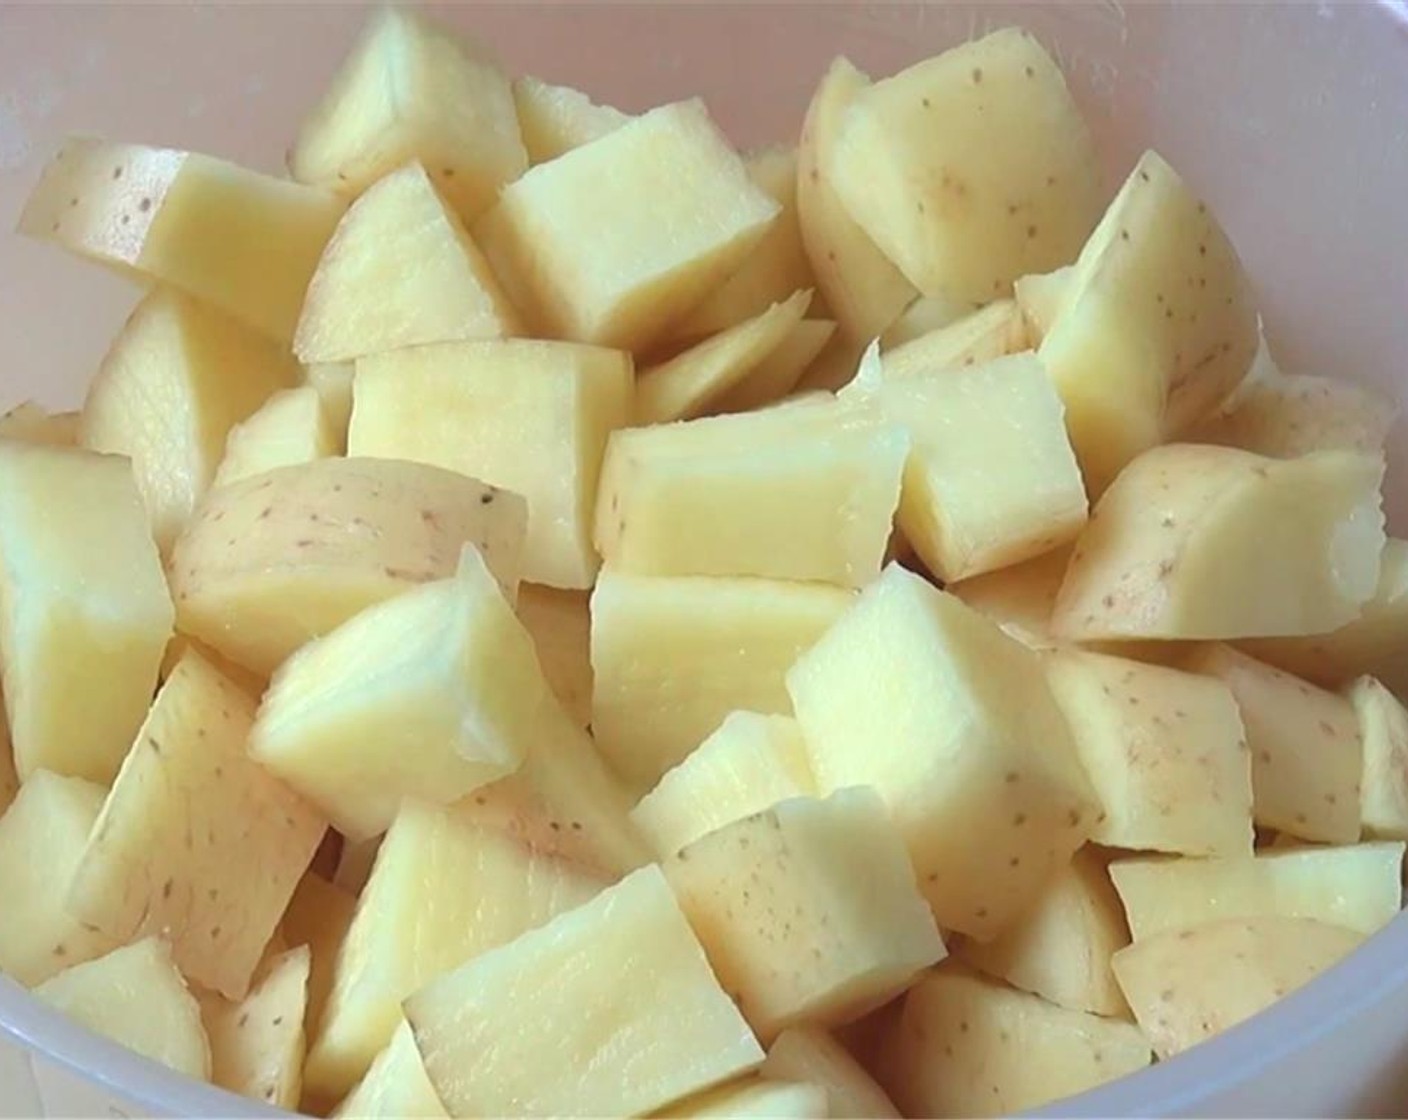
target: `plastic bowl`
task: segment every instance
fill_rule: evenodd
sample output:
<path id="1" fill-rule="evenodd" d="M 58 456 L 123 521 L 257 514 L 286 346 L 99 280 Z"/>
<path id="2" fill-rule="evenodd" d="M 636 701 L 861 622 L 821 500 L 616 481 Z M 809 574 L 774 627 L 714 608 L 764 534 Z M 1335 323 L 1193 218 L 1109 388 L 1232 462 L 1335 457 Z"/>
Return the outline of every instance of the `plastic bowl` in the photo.
<path id="1" fill-rule="evenodd" d="M 1081 6 L 948 4 L 474 5 L 437 7 L 438 18 L 471 28 L 496 45 L 512 67 L 576 85 L 628 111 L 699 92 L 740 145 L 795 136 L 810 91 L 832 55 L 843 51 L 872 73 L 886 73 L 996 25 L 1023 22 L 1055 51 L 1099 135 L 1112 186 L 1144 146 L 1156 146 L 1208 198 L 1234 238 L 1257 285 L 1273 350 L 1293 370 L 1347 375 L 1408 398 L 1408 11 L 1404 3 L 1123 5 L 1109 0 Z M 43 160 L 65 132 L 79 131 L 211 151 L 271 170 L 365 14 L 343 5 L 174 6 L 0 5 L 0 218 L 11 223 Z M 1387 1115 L 1408 1102 L 1408 917 L 1401 917 L 1351 958 L 1250 1023 L 1139 1075 L 1050 1107 L 1042 1115 Z M 276 1115 L 269 1109 L 179 1077 L 61 1019 L 0 978 L 0 1116 Z M 72 406 L 135 295 L 128 285 L 48 249 L 0 237 L 0 381 L 4 399 Z M 1400 532 L 1407 521 L 1403 431 L 1391 448 L 1388 505 Z"/>

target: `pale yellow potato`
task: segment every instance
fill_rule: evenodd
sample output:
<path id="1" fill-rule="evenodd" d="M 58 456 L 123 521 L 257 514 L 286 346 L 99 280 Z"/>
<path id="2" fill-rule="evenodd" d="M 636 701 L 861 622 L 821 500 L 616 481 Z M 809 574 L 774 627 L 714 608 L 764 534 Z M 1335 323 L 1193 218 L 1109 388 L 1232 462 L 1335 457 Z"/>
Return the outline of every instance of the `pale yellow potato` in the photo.
<path id="1" fill-rule="evenodd" d="M 566 713 L 582 728 L 590 724 L 593 675 L 590 657 L 590 621 L 589 592 L 556 589 L 534 584 L 524 584 L 519 587 L 516 611 L 519 619 L 533 641 L 544 677 Z"/>
<path id="2" fill-rule="evenodd" d="M 1272 460 L 1236 449 L 1171 443 L 1140 455 L 1102 496 L 1076 545 L 1052 616 L 1053 633 L 1066 640 L 1211 639 L 1313 634 L 1349 623 L 1374 593 L 1384 539 L 1379 485 L 1383 475 L 1383 459 L 1344 452 L 1327 452 L 1292 460 Z"/>
<path id="3" fill-rule="evenodd" d="M 587 95 L 572 87 L 549 84 L 527 75 L 513 79 L 511 88 L 522 137 L 530 166 L 541 164 L 614 131 L 629 121 L 630 116 L 608 105 L 596 105 Z"/>
<path id="4" fill-rule="evenodd" d="M 841 327 L 837 337 L 861 347 L 884 332 L 914 300 L 918 293 L 850 215 L 835 189 L 837 137 L 843 118 L 860 93 L 870 87 L 870 79 L 843 56 L 835 58 L 814 93 L 803 124 L 798 151 L 797 208 L 801 239 L 820 293 Z"/>
<path id="5" fill-rule="evenodd" d="M 882 350 L 888 351 L 945 328 L 970 315 L 975 310 L 972 303 L 942 295 L 917 297 L 894 322 L 878 336 Z"/>
<path id="6" fill-rule="evenodd" d="M 1110 874 L 1124 907 L 1134 940 L 1139 941 L 1182 928 L 1231 919 L 1286 918 L 1309 919 L 1371 935 L 1387 924 L 1399 911 L 1404 850 L 1403 842 L 1379 842 L 1336 847 L 1319 846 L 1260 852 L 1252 859 L 1187 860 L 1121 859 L 1111 865 Z"/>
<path id="7" fill-rule="evenodd" d="M 820 1086 L 826 1094 L 826 1115 L 837 1120 L 848 1118 L 859 1120 L 898 1120 L 899 1113 L 884 1091 L 864 1068 L 830 1032 L 814 1026 L 799 1026 L 785 1029 L 772 1043 L 758 1072 L 764 1079 Z"/>
<path id="8" fill-rule="evenodd" d="M 853 601 L 852 593 L 832 586 L 761 579 L 635 576 L 605 570 L 593 594 L 591 648 L 595 676 L 592 725 L 600 751 L 634 796 L 641 796 L 715 730 L 729 712 L 739 709 L 783 715 L 791 708 L 783 678 L 794 661 L 829 629 Z"/>
<path id="9" fill-rule="evenodd" d="M 353 1090 L 330 1115 L 349 1120 L 448 1120 L 448 1115 L 431 1085 L 409 1024 L 402 1018 L 390 1041 L 373 1062 L 367 1073 Z"/>
<path id="10" fill-rule="evenodd" d="M 305 291 L 323 249 L 347 204 L 333 193 L 255 172 L 220 159 L 197 153 L 78 137 L 68 139 L 45 169 L 19 218 L 19 232 L 50 242 L 142 281 L 170 285 L 208 303 L 283 344 L 291 340 Z"/>
<path id="11" fill-rule="evenodd" d="M 414 161 L 378 180 L 347 210 L 323 253 L 308 288 L 292 346 L 297 357 L 304 364 L 345 362 L 366 355 L 432 342 L 502 337 L 522 333 L 517 313 L 504 294 L 485 257 L 436 188 L 425 168 Z"/>
<path id="12" fill-rule="evenodd" d="M 747 1077 L 694 1095 L 652 1115 L 665 1118 L 727 1117 L 740 1118 L 792 1118 L 796 1120 L 823 1120 L 829 1115 L 825 1090 L 820 1085 L 754 1077 Z"/>
<path id="13" fill-rule="evenodd" d="M 104 787 L 80 778 L 64 777 L 39 769 L 21 787 L 0 819 L 0 898 L 5 899 L 4 920 L 0 925 L 0 971 L 29 988 L 73 965 L 104 955 L 121 944 L 100 930 L 85 927 L 65 906 L 65 896 L 106 793 Z"/>
<path id="14" fill-rule="evenodd" d="M 1146 1067 L 1153 1060 L 1149 1045 L 1134 1025 L 1057 1006 L 1028 993 L 1017 991 L 949 964 L 929 974 L 906 995 L 900 1021 L 891 1030 L 880 1060 L 887 1089 L 906 1116 L 985 1117 L 1009 1116 L 1084 1091 Z"/>
<path id="15" fill-rule="evenodd" d="M 172 633 L 173 605 L 129 462 L 122 457 L 0 439 L 0 661 L 16 770 L 22 781 L 39 768 L 110 783 L 140 726 L 155 689 L 163 652 Z"/>
<path id="16" fill-rule="evenodd" d="M 1012 299 L 1001 299 L 892 348 L 882 347 L 883 378 L 896 381 L 990 362 L 1028 349 L 1028 340 L 1020 309 Z"/>
<path id="17" fill-rule="evenodd" d="M 332 630 L 362 610 L 421 583 L 448 577 L 454 572 L 464 544 L 474 544 L 498 579 L 509 590 L 516 586 L 527 511 L 522 498 L 450 471 L 405 461 L 331 458 L 279 469 L 212 491 L 173 548 L 169 577 L 180 630 L 242 666 L 267 678 L 296 648 Z"/>
<path id="18" fill-rule="evenodd" d="M 336 437 L 339 450 L 345 452 L 347 434 L 353 406 L 353 384 L 355 373 L 355 363 L 323 363 L 307 366 L 304 371 L 304 383 L 315 389 L 323 402 L 327 417 Z"/>
<path id="19" fill-rule="evenodd" d="M 214 995 L 201 1000 L 202 1017 L 211 1051 L 210 1080 L 217 1086 L 282 1109 L 296 1109 L 300 1099 L 305 1041 L 304 1022 L 308 991 L 310 952 L 304 945 L 276 955 L 245 998 L 237 1003 Z"/>
<path id="20" fill-rule="evenodd" d="M 637 425 L 660 424 L 695 418 L 712 410 L 716 401 L 748 379 L 760 364 L 776 352 L 803 319 L 811 299 L 811 289 L 804 289 L 661 363 L 639 371 L 633 414 Z"/>
<path id="21" fill-rule="evenodd" d="M 728 145 L 698 99 L 658 107 L 589 144 L 533 168 L 503 189 L 496 204 L 471 229 L 534 334 L 641 351 L 664 335 L 668 327 L 743 263 L 781 211 L 777 203 L 751 181 L 741 160 Z"/>
<path id="22" fill-rule="evenodd" d="M 1102 811 L 1091 832 L 1092 840 L 1111 847 L 1199 856 L 1250 856 L 1253 844 L 1253 780 L 1249 741 L 1233 691 L 1222 681 L 1188 672 L 1087 651 L 1068 649 L 1053 653 L 1047 663 L 1051 689 L 1069 724 L 1076 749 L 1100 801 Z"/>
<path id="23" fill-rule="evenodd" d="M 1109 964 L 1112 954 L 1131 942 L 1120 899 L 1110 881 L 1106 856 L 1089 846 L 1080 849 L 1069 864 L 1057 871 L 1015 921 L 994 940 L 986 943 L 964 939 L 953 949 L 954 955 L 966 965 L 1064 1008 L 1119 1018 L 1128 1017 L 1128 1007 Z"/>
<path id="24" fill-rule="evenodd" d="M 936 370 L 882 383 L 878 395 L 885 416 L 908 432 L 911 443 L 898 513 L 898 525 L 928 569 L 946 581 L 956 581 L 1031 559 L 1075 539 L 1087 520 L 1085 488 L 1062 419 L 1062 406 L 1039 359 L 1029 352 L 958 370 Z"/>
<path id="25" fill-rule="evenodd" d="M 292 466 L 339 455 L 342 438 L 333 428 L 323 399 L 313 386 L 305 385 L 276 392 L 251 416 L 231 429 L 212 486 L 224 486 L 283 466 Z"/>
<path id="26" fill-rule="evenodd" d="M 802 1023 L 833 1025 L 848 1022 L 883 1004 L 908 987 L 919 973 L 946 957 L 946 949 L 924 897 L 920 894 L 902 836 L 890 821 L 885 804 L 873 789 L 859 787 L 837 791 L 825 800 L 795 798 L 726 825 L 698 839 L 662 863 L 667 879 L 719 978 L 761 1040 L 769 1042 L 783 1029 Z"/>
<path id="27" fill-rule="evenodd" d="M 855 341 L 849 338 L 842 329 L 838 329 L 806 370 L 795 387 L 795 394 L 834 393 L 853 381 L 862 355 L 874 340 Z"/>
<path id="28" fill-rule="evenodd" d="M 821 793 L 860 784 L 873 785 L 883 796 L 906 841 L 923 890 L 942 928 L 991 939 L 1029 902 L 1038 886 L 1087 838 L 1097 815 L 1095 800 L 1037 656 L 951 596 L 892 563 L 851 608 L 787 673 L 787 686 Z"/>
<path id="29" fill-rule="evenodd" d="M 602 471 L 594 539 L 605 561 L 614 571 L 645 575 L 751 576 L 821 582 L 852 588 L 865 585 L 878 574 L 900 495 L 909 441 L 900 425 L 889 422 L 871 402 L 827 402 L 619 431 L 610 439 Z"/>
<path id="30" fill-rule="evenodd" d="M 68 909 L 80 920 L 124 942 L 156 933 L 167 938 L 184 976 L 231 999 L 243 999 L 259 959 L 327 827 L 324 819 L 246 755 L 245 746 L 254 716 L 254 701 L 193 653 L 188 653 L 164 683 L 92 829 L 67 896 Z"/>
<path id="31" fill-rule="evenodd" d="M 1366 837 L 1408 840 L 1408 710 L 1381 682 L 1371 677 L 1361 677 L 1347 692 L 1358 718 L 1364 765 L 1361 787 L 1361 819 Z"/>
<path id="32" fill-rule="evenodd" d="M 1072 549 L 1056 549 L 1027 561 L 955 583 L 946 589 L 993 622 L 1007 634 L 1030 648 L 1040 650 L 1053 648 L 1057 643 L 1051 632 L 1051 617 Z"/>
<path id="33" fill-rule="evenodd" d="M 1038 348 L 1065 307 L 1067 296 L 1071 289 L 1071 278 L 1074 271 L 1074 265 L 1067 265 L 1050 272 L 1029 274 L 1019 278 L 1014 285 L 1014 297 L 1027 327 L 1028 345 Z"/>
<path id="34" fill-rule="evenodd" d="M 1160 1058 L 1168 1058 L 1251 1017 L 1309 981 L 1357 948 L 1364 938 L 1356 932 L 1301 918 L 1257 918 L 1229 920 L 1164 934 L 1134 944 L 1114 956 L 1113 967 L 1144 1034 Z"/>
<path id="35" fill-rule="evenodd" d="M 1066 285 L 1062 306 L 1042 338 L 1040 352 L 1067 407 L 1067 422 L 1092 496 L 1099 496 L 1127 462 L 1163 439 L 1176 436 L 1219 406 L 1246 375 L 1258 345 L 1258 322 L 1250 288 L 1237 254 L 1213 215 L 1159 155 L 1146 151 L 1082 250 Z"/>
<path id="36" fill-rule="evenodd" d="M 717 980 L 658 867 L 639 870 L 582 906 L 439 977 L 409 999 L 404 1006 L 431 1081 L 450 1114 L 458 1116 L 550 1115 L 639 1116 L 756 1067 L 764 1057 L 757 1041 Z M 631 974 L 648 979 L 647 984 L 622 983 Z"/>
<path id="37" fill-rule="evenodd" d="M 251 672 L 227 660 L 199 641 L 177 633 L 170 640 L 164 652 L 159 679 L 164 682 L 172 673 L 183 657 L 189 652 L 194 652 L 218 671 L 228 680 L 239 687 L 257 702 L 267 687 L 268 682 L 266 677 Z"/>
<path id="38" fill-rule="evenodd" d="M 837 324 L 832 320 L 805 319 L 798 323 L 774 350 L 745 375 L 742 381 L 713 401 L 711 410 L 720 413 L 746 412 L 772 404 L 788 396 L 835 335 Z"/>
<path id="39" fill-rule="evenodd" d="M 316 106 L 310 111 L 287 158 L 292 178 L 354 196 L 412 158 L 423 163 L 460 216 L 468 222 L 493 203 L 499 188 L 524 172 L 527 161 L 509 82 L 491 53 L 481 45 L 447 33 L 409 8 L 391 5 L 376 12 Z"/>
<path id="40" fill-rule="evenodd" d="M 607 882 L 582 868 L 539 851 L 500 831 L 480 827 L 450 809 L 407 799 L 388 832 L 335 963 L 333 986 L 308 1056 L 305 1074 L 309 1091 L 335 1101 L 352 1088 L 395 1034 L 402 1001 L 445 972 L 592 898 Z"/>
<path id="41" fill-rule="evenodd" d="M 524 496 L 529 512 L 521 569 L 524 580 L 581 590 L 592 586 L 599 563 L 591 538 L 599 473 L 609 434 L 630 421 L 632 382 L 631 356 L 619 351 L 562 342 L 511 340 L 440 344 L 367 357 L 358 360 L 354 406 L 348 438 L 349 454 L 420 462 L 453 470 Z"/>
<path id="42" fill-rule="evenodd" d="M 81 416 L 77 411 L 61 412 L 51 412 L 33 401 L 26 401 L 14 407 L 0 417 L 0 438 L 12 439 L 61 447 L 74 446 L 78 442 Z"/>
<path id="43" fill-rule="evenodd" d="M 310 872 L 302 876 L 278 927 L 290 947 L 306 946 L 309 952 L 306 1007 L 303 1020 L 306 1037 L 313 1037 L 320 1026 L 323 1010 L 332 987 L 335 962 L 350 927 L 357 899 L 355 894 Z"/>
<path id="44" fill-rule="evenodd" d="M 72 966 L 33 989 L 34 996 L 85 1027 L 110 1038 L 141 1055 L 191 1077 L 207 1080 L 211 1072 L 211 1055 L 198 1004 L 186 986 L 166 944 L 157 937 L 148 937 L 97 959 Z"/>
<path id="45" fill-rule="evenodd" d="M 679 764 L 670 770 L 631 811 L 631 820 L 661 859 L 673 856 L 684 847 L 723 826 L 765 810 L 786 799 L 815 795 L 815 786 L 798 724 L 790 717 L 735 710 Z"/>
<path id="46" fill-rule="evenodd" d="M 1328 843 L 1350 843 L 1359 839 L 1363 751 L 1355 709 L 1346 698 L 1312 685 L 1219 643 L 1196 651 L 1187 662 L 1188 669 L 1222 680 L 1235 698 L 1250 750 L 1254 823 L 1310 841 Z"/>

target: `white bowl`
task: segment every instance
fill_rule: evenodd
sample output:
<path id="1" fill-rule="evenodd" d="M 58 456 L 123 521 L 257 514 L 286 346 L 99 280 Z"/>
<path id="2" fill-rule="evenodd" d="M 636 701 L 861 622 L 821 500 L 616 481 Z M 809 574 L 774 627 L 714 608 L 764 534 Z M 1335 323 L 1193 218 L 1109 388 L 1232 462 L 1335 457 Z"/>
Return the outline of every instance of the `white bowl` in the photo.
<path id="1" fill-rule="evenodd" d="M 469 5 L 437 8 L 439 18 L 476 29 L 516 68 L 579 86 L 627 110 L 701 92 L 740 145 L 794 137 L 811 88 L 832 55 L 843 51 L 870 72 L 886 73 L 995 25 L 1023 22 L 1054 49 L 1099 134 L 1112 185 L 1144 146 L 1156 146 L 1208 198 L 1237 243 L 1258 288 L 1272 349 L 1292 370 L 1350 376 L 1408 399 L 1408 11 L 1403 2 L 1131 5 L 1110 1 L 1070 7 L 1047 4 Z M 63 133 L 77 131 L 207 150 L 274 171 L 299 119 L 346 48 L 364 12 L 343 5 L 131 6 L 0 5 L 0 220 L 11 224 L 40 166 Z M 1349 960 L 1256 1019 L 1168 1063 L 1047 1110 L 1044 1115 L 1386 1115 L 1408 1102 L 1408 918 L 1401 917 Z M 186 1080 L 64 1021 L 0 978 L 0 1115 L 275 1115 L 268 1108 Z M 48 249 L 3 236 L 0 252 L 0 396 L 71 406 L 135 296 L 132 287 Z M 1391 520 L 1402 533 L 1405 521 L 1404 434 L 1394 432 L 1388 489 Z"/>

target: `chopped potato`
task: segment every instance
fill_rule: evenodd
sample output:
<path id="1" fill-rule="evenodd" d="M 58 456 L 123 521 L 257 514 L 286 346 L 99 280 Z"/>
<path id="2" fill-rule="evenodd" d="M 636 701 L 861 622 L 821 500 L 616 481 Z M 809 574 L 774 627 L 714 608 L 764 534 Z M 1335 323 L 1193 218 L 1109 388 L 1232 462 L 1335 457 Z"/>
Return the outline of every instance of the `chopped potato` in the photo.
<path id="1" fill-rule="evenodd" d="M 827 1096 L 823 1087 L 814 1084 L 748 1077 L 697 1094 L 652 1115 L 664 1118 L 734 1117 L 743 1120 L 750 1118 L 793 1118 L 797 1120 L 821 1120 L 831 1114 L 827 1112 Z"/>
<path id="2" fill-rule="evenodd" d="M 1058 549 L 1024 562 L 958 582 L 947 589 L 959 599 L 985 616 L 1011 637 L 1036 650 L 1052 649 L 1057 643 L 1051 632 L 1052 612 L 1068 565 L 1071 548 Z"/>
<path id="3" fill-rule="evenodd" d="M 570 343 L 511 340 L 427 346 L 359 359 L 348 445 L 350 455 L 412 460 L 454 470 L 521 495 L 528 501 L 528 520 L 522 560 L 522 578 L 552 586 L 583 589 L 592 585 L 599 563 L 591 539 L 599 473 L 609 434 L 630 422 L 632 365 L 629 354 Z"/>
<path id="4" fill-rule="evenodd" d="M 243 1000 L 235 1003 L 214 995 L 202 1001 L 203 1020 L 211 1050 L 211 1079 L 214 1084 L 246 1097 L 286 1109 L 296 1109 L 300 1098 L 305 1042 L 304 1020 L 307 1001 L 310 957 L 307 946 L 287 950 L 270 961 L 266 971 Z"/>
<path id="5" fill-rule="evenodd" d="M 51 412 L 32 401 L 26 401 L 14 407 L 0 417 L 0 438 L 11 439 L 60 447 L 71 447 L 78 443 L 81 418 L 80 412 Z"/>
<path id="6" fill-rule="evenodd" d="M 544 677 L 564 710 L 578 725 L 585 728 L 590 724 L 593 675 L 590 657 L 590 622 L 589 592 L 556 589 L 534 584 L 522 584 L 519 588 L 516 610 L 520 621 L 532 639 Z"/>
<path id="7" fill-rule="evenodd" d="M 835 334 L 837 324 L 831 320 L 803 319 L 773 351 L 744 376 L 743 380 L 714 401 L 710 408 L 720 413 L 745 412 L 771 404 L 787 396 L 794 390 L 807 370 L 824 350 Z"/>
<path id="8" fill-rule="evenodd" d="M 309 951 L 306 1008 L 303 1018 L 306 1036 L 313 1037 L 320 1025 L 323 1010 L 332 987 L 335 963 L 351 923 L 357 895 L 310 872 L 303 876 L 293 894 L 279 927 L 288 944 L 293 947 L 306 946 Z"/>
<path id="9" fill-rule="evenodd" d="M 391 1040 L 373 1062 L 367 1073 L 352 1092 L 331 1115 L 348 1120 L 448 1120 L 448 1116 L 428 1077 L 409 1024 L 402 1018 Z"/>
<path id="10" fill-rule="evenodd" d="M 882 361 L 884 380 L 895 381 L 987 363 L 1028 349 L 1025 326 L 1018 305 L 1009 299 L 1004 298 L 900 345 L 883 349 Z"/>
<path id="11" fill-rule="evenodd" d="M 879 339 L 882 350 L 888 351 L 943 329 L 970 315 L 975 310 L 970 302 L 943 295 L 917 297 L 893 323 L 880 334 Z"/>
<path id="12" fill-rule="evenodd" d="M 169 577 L 180 629 L 248 670 L 267 676 L 304 643 L 329 632 L 365 608 L 417 585 L 452 575 L 466 543 L 476 546 L 501 584 L 510 590 L 517 584 L 526 513 L 523 499 L 448 470 L 402 461 L 333 458 L 279 469 L 212 491 L 174 547 Z"/>
<path id="13" fill-rule="evenodd" d="M 0 439 L 0 661 L 16 770 L 22 781 L 39 768 L 110 783 L 138 730 L 155 689 L 163 652 L 172 633 L 172 601 L 129 462 L 117 456 Z"/>
<path id="14" fill-rule="evenodd" d="M 542 335 L 641 351 L 662 336 L 671 323 L 741 265 L 781 211 L 777 203 L 752 182 L 698 99 L 656 108 L 591 143 L 534 168 L 504 188 L 495 204 L 471 230 L 531 327 Z M 620 185 L 603 191 L 603 183 Z"/>
<path id="15" fill-rule="evenodd" d="M 1146 453 L 1130 464 L 1097 504 L 1072 556 L 1054 611 L 1052 628 L 1059 638 L 1081 641 L 1129 638 L 1217 639 L 1318 633 L 1348 623 L 1373 594 L 1384 540 L 1379 490 L 1384 461 L 1347 452 L 1328 452 L 1293 460 L 1272 460 L 1236 449 L 1173 443 Z"/>
<path id="16" fill-rule="evenodd" d="M 213 486 L 227 485 L 279 467 L 297 465 L 338 455 L 342 438 L 335 434 L 322 398 L 314 387 L 305 385 L 275 393 L 250 417 L 232 428 L 228 436 L 225 454 L 217 470 Z"/>
<path id="17" fill-rule="evenodd" d="M 157 933 L 170 939 L 174 958 L 186 976 L 230 999 L 243 999 L 263 950 L 324 833 L 326 822 L 244 753 L 254 714 L 254 701 L 195 654 L 188 653 L 164 683 L 92 829 L 68 894 L 68 907 L 78 919 L 122 941 Z"/>
<path id="18" fill-rule="evenodd" d="M 1357 715 L 1364 761 L 1361 789 L 1361 819 L 1366 837 L 1408 840 L 1408 709 L 1379 681 L 1371 677 L 1361 677 L 1347 693 Z"/>
<path id="19" fill-rule="evenodd" d="M 798 1026 L 782 1031 L 772 1043 L 759 1072 L 764 1079 L 820 1086 L 826 1094 L 826 1115 L 837 1120 L 852 1118 L 870 1120 L 898 1120 L 899 1114 L 886 1094 L 859 1062 L 826 1030 L 812 1026 Z"/>
<path id="20" fill-rule="evenodd" d="M 304 374 L 305 383 L 315 389 L 323 403 L 328 422 L 334 432 L 339 452 L 345 451 L 347 433 L 353 406 L 353 382 L 355 375 L 355 363 L 318 363 L 306 367 Z"/>
<path id="21" fill-rule="evenodd" d="M 525 171 L 527 160 L 509 82 L 490 53 L 479 45 L 448 34 L 407 7 L 391 6 L 379 10 L 303 125 L 287 163 L 294 179 L 354 195 L 411 159 L 418 160 L 433 172 L 438 185 L 464 220 L 470 221 L 494 201 L 499 188 Z"/>
<path id="22" fill-rule="evenodd" d="M 571 87 L 554 85 L 523 75 L 512 82 L 512 92 L 523 141 L 530 165 L 536 166 L 613 132 L 632 118 L 611 106 L 594 104 L 584 93 Z"/>
<path id="23" fill-rule="evenodd" d="M 1066 265 L 1051 272 L 1025 275 L 1014 283 L 1014 296 L 1026 324 L 1029 346 L 1039 347 L 1064 308 L 1072 286 L 1070 282 L 1074 269 L 1074 265 Z"/>
<path id="24" fill-rule="evenodd" d="M 854 341 L 838 329 L 804 373 L 795 388 L 798 394 L 834 393 L 852 382 L 856 374 L 861 357 L 874 340 Z"/>
<path id="25" fill-rule="evenodd" d="M 432 1083 L 452 1115 L 641 1115 L 756 1067 L 765 1056 L 745 1022 L 718 983 L 658 867 L 639 870 L 584 905 L 434 980 L 408 1000 L 405 1007 Z M 621 983 L 631 974 L 650 978 L 643 984 Z"/>

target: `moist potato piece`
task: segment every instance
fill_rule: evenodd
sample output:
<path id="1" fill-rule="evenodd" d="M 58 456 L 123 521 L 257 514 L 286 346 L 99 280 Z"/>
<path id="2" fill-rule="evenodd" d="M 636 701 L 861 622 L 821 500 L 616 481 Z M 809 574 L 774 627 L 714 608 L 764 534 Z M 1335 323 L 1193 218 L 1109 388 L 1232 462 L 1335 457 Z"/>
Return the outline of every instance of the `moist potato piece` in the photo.
<path id="1" fill-rule="evenodd" d="M 317 392 L 323 403 L 329 422 L 337 437 L 339 450 L 345 452 L 347 432 L 353 406 L 353 380 L 355 373 L 355 363 L 316 363 L 304 368 L 304 382 Z"/>
<path id="2" fill-rule="evenodd" d="M 409 1025 L 403 1018 L 396 1029 L 391 1041 L 376 1058 L 365 1076 L 331 1115 L 360 1120 L 448 1120 L 448 1116 L 425 1072 L 424 1065 Z"/>
<path id="3" fill-rule="evenodd" d="M 950 323 L 882 352 L 883 377 L 888 381 L 897 381 L 990 362 L 1028 349 L 1025 325 L 1018 305 L 1010 299 L 1002 299 L 956 319 Z"/>
<path id="4" fill-rule="evenodd" d="M 291 466 L 339 455 L 342 438 L 334 433 L 322 398 L 313 387 L 306 385 L 276 393 L 254 414 L 231 430 L 213 485 L 226 485 L 284 466 Z"/>
<path id="5" fill-rule="evenodd" d="M 1371 677 L 1361 677 L 1347 692 L 1358 718 L 1364 765 L 1361 787 L 1361 817 L 1365 835 L 1374 838 L 1408 840 L 1408 710 L 1382 683 Z"/>
<path id="6" fill-rule="evenodd" d="M 1051 272 L 1031 274 L 1019 278 L 1014 285 L 1014 297 L 1020 310 L 1027 329 L 1028 346 L 1039 347 L 1059 315 L 1064 309 L 1074 269 L 1074 265 L 1066 265 Z"/>
<path id="7" fill-rule="evenodd" d="M 837 324 L 831 320 L 805 319 L 798 323 L 781 343 L 737 384 L 712 403 L 712 410 L 719 413 L 731 413 L 751 411 L 779 401 L 788 396 L 835 335 Z"/>
<path id="8" fill-rule="evenodd" d="M 947 327 L 964 318 L 975 310 L 970 302 L 947 296 L 918 296 L 905 310 L 879 337 L 882 350 L 888 351 Z"/>
<path id="9" fill-rule="evenodd" d="M 835 1118 L 868 1118 L 872 1120 L 898 1120 L 899 1113 L 886 1094 L 859 1062 L 826 1030 L 811 1026 L 797 1026 L 781 1032 L 771 1045 L 759 1073 L 764 1079 L 821 1086 L 826 1095 L 826 1115 Z"/>
<path id="10" fill-rule="evenodd" d="M 671 1118 L 717 1117 L 765 1117 L 809 1119 L 828 1117 L 826 1092 L 820 1085 L 747 1077 L 692 1096 L 654 1115 Z"/>
<path id="11" fill-rule="evenodd" d="M 1040 650 L 1053 648 L 1058 644 L 1051 633 L 1051 616 L 1072 549 L 1056 549 L 1027 561 L 955 583 L 946 589 L 962 601 L 988 618 L 1007 634 L 1030 648 Z"/>
<path id="12" fill-rule="evenodd" d="M 589 592 L 556 589 L 534 584 L 522 584 L 519 589 L 516 611 L 519 619 L 533 641 L 539 663 L 548 684 L 566 713 L 582 728 L 590 725 L 593 675 L 590 657 L 590 619 Z"/>
<path id="13" fill-rule="evenodd" d="M 611 106 L 594 104 L 583 92 L 571 87 L 551 84 L 526 75 L 514 79 L 511 87 L 523 141 L 530 165 L 536 166 L 616 130 L 633 118 Z"/>
<path id="14" fill-rule="evenodd" d="M 202 1000 L 202 1017 L 209 1040 L 212 1060 L 210 1078 L 214 1084 L 246 1097 L 285 1109 L 296 1109 L 300 1098 L 305 1040 L 304 1024 L 311 956 L 306 945 L 283 952 L 271 960 L 245 999 L 236 1003 L 213 995 Z"/>

